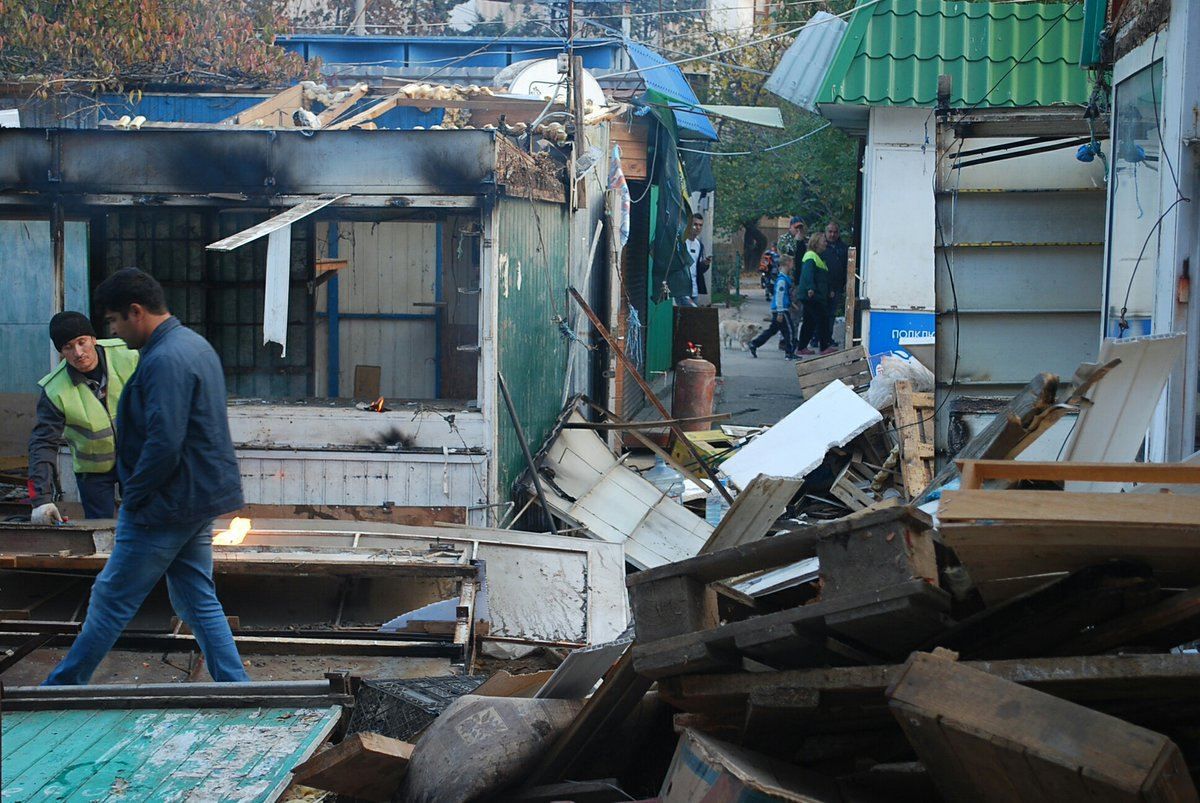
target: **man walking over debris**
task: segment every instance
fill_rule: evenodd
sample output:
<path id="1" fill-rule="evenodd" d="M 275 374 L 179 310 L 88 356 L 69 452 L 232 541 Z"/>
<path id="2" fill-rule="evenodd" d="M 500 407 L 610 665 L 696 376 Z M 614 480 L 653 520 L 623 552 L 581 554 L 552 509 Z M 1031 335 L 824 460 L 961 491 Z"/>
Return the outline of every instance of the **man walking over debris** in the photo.
<path id="1" fill-rule="evenodd" d="M 165 575 L 172 606 L 195 635 L 214 681 L 249 681 L 212 582 L 212 519 L 243 506 L 240 477 L 228 425 L 224 377 L 217 353 L 201 336 L 184 327 L 167 309 L 162 288 L 152 276 L 130 267 L 110 276 L 96 289 L 96 301 L 112 330 L 141 355 L 138 370 L 126 385 L 117 410 L 117 469 L 123 493 L 112 554 L 94 583 L 82 631 L 68 653 L 47 679 L 46 685 L 85 685 L 159 579 Z"/>
<path id="2" fill-rule="evenodd" d="M 826 320 L 828 315 L 828 299 L 830 291 L 829 269 L 822 256 L 827 250 L 825 234 L 819 233 L 810 238 L 808 250 L 804 254 L 797 285 L 797 293 L 803 307 L 803 317 L 798 342 L 803 348 L 796 354 L 809 355 L 814 353 L 807 345 L 816 336 L 822 354 L 832 352 Z"/>
<path id="3" fill-rule="evenodd" d="M 118 339 L 97 340 L 90 320 L 80 312 L 66 311 L 54 315 L 49 324 L 50 338 L 64 360 L 38 383 L 42 390 L 36 409 L 37 420 L 29 444 L 29 490 L 32 507 L 31 522 L 46 525 L 63 523 L 63 518 L 56 504 L 57 480 L 56 469 L 59 443 L 65 438 L 71 450 L 76 483 L 87 520 L 113 518 L 115 514 L 116 470 L 116 440 L 114 422 L 121 393 L 137 366 L 139 356 Z"/>
<path id="4" fill-rule="evenodd" d="M 828 297 L 825 340 L 828 345 L 833 343 L 833 327 L 838 311 L 844 302 L 847 279 L 848 247 L 841 239 L 839 223 L 830 220 L 825 229 L 826 249 L 822 256 L 829 269 L 829 279 L 830 289 Z"/>
<path id="5" fill-rule="evenodd" d="M 789 267 L 781 265 L 779 271 L 770 307 L 771 313 L 771 322 L 769 327 L 749 342 L 749 350 L 752 357 L 757 358 L 757 349 L 767 342 L 776 333 L 780 334 L 785 353 L 785 359 L 795 359 L 794 326 L 790 311 L 792 283 Z"/>

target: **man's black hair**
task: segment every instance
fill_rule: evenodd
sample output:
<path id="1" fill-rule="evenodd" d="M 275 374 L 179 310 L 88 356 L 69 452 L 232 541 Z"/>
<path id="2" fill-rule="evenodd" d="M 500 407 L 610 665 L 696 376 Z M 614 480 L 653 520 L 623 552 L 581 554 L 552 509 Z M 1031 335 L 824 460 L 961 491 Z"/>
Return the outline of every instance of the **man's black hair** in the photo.
<path id="1" fill-rule="evenodd" d="M 698 219 L 703 220 L 705 216 L 701 213 L 697 212 L 692 215 L 693 220 L 694 219 Z"/>
<path id="2" fill-rule="evenodd" d="M 119 270 L 104 280 L 95 290 L 95 304 L 101 314 L 105 312 L 113 312 L 126 317 L 132 304 L 138 304 L 151 314 L 164 314 L 167 310 L 164 292 L 159 282 L 150 275 L 139 269 L 130 267 Z"/>

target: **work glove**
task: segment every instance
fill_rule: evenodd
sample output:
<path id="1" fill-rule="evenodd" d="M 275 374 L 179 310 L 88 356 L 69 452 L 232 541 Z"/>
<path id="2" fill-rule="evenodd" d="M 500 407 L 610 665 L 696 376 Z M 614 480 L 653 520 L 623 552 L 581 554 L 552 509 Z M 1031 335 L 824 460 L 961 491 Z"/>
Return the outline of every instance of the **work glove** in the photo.
<path id="1" fill-rule="evenodd" d="M 54 503 L 47 503 L 33 509 L 30 520 L 32 524 L 45 526 L 61 524 L 64 522 L 63 517 Z"/>

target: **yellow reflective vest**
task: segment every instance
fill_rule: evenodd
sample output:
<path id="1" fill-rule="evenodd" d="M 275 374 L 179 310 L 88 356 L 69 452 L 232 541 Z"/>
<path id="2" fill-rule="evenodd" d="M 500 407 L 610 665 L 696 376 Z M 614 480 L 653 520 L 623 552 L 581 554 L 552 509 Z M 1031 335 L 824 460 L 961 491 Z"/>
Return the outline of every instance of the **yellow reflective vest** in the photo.
<path id="1" fill-rule="evenodd" d="M 72 450 L 74 472 L 79 473 L 106 473 L 115 467 L 115 422 L 119 398 L 124 386 L 133 374 L 138 364 L 138 353 L 128 348 L 122 339 L 97 340 L 97 347 L 103 349 L 107 374 L 106 403 L 101 403 L 86 382 L 75 383 L 67 369 L 68 365 L 65 360 L 39 382 L 50 401 L 65 416 L 64 436 Z"/>

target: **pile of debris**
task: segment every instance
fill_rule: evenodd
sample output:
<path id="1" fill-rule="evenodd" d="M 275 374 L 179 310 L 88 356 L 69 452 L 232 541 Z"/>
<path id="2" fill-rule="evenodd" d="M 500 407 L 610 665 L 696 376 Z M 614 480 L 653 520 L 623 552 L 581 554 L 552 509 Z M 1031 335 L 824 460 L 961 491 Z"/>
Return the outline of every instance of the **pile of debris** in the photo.
<path id="1" fill-rule="evenodd" d="M 605 425 L 640 431 L 583 399 L 571 402 L 548 443 L 533 460 L 546 512 L 589 538 L 621 544 L 637 571 L 628 577 L 635 638 L 572 654 L 553 676 L 488 683 L 452 703 L 422 734 L 388 747 L 393 775 L 381 799 L 437 800 L 449 789 L 460 800 L 931 800 L 1198 799 L 1192 775 L 1200 766 L 1200 559 L 1193 543 L 1200 514 L 1200 463 L 1133 463 L 1151 405 L 1130 401 L 1132 384 L 1156 399 L 1179 343 L 1169 338 L 1106 344 L 1100 364 L 1083 367 L 1070 385 L 1040 374 L 960 451 L 961 460 L 932 476 L 932 395 L 897 380 L 882 413 L 836 377 L 786 418 L 730 449 L 719 469 L 737 497 L 715 528 L 635 472 L 598 435 Z M 353 741 L 316 757 L 356 775 L 376 753 Z M 645 439 L 699 484 L 711 470 L 688 445 L 693 467 Z M 1024 459 L 1052 448 L 1071 461 Z M 1073 415 L 1065 435 L 1054 424 Z"/>

